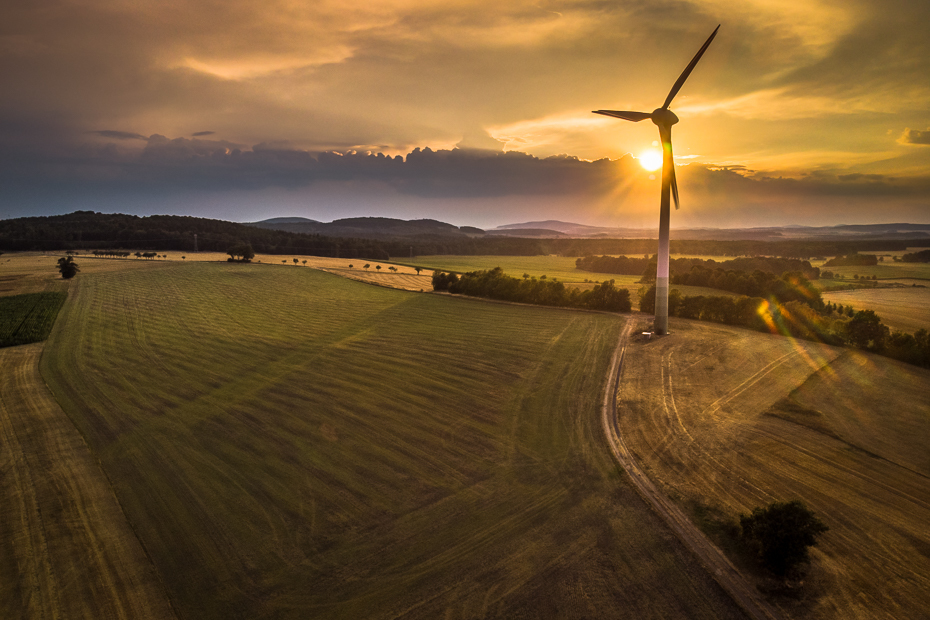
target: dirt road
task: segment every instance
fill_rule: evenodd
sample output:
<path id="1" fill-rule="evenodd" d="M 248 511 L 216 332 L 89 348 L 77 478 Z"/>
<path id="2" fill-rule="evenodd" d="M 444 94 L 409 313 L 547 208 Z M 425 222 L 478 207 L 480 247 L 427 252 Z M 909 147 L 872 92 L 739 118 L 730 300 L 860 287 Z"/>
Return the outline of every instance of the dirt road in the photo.
<path id="1" fill-rule="evenodd" d="M 105 477 L 79 433 L 50 394 L 39 373 L 38 364 L 44 343 L 0 349 L 0 464 L 0 618 L 97 618 L 101 619 L 176 618 L 160 581 L 125 517 Z"/>
<path id="2" fill-rule="evenodd" d="M 620 435 L 617 423 L 617 385 L 622 379 L 624 353 L 634 326 L 632 322 L 628 322 L 620 338 L 612 360 L 609 379 L 605 391 L 602 407 L 602 425 L 607 439 L 613 453 L 643 497 L 648 501 L 679 538 L 699 559 L 719 584 L 748 615 L 756 620 L 776 620 L 782 617 L 764 601 L 760 593 L 748 583 L 719 549 L 691 522 L 687 515 L 657 488 L 641 469 Z"/>

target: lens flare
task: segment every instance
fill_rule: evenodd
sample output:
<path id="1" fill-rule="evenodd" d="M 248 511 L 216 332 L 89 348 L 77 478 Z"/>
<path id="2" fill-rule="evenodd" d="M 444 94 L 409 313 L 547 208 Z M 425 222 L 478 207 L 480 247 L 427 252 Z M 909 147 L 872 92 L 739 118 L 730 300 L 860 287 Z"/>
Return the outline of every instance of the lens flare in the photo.
<path id="1" fill-rule="evenodd" d="M 638 161 L 643 168 L 648 171 L 655 171 L 661 168 L 663 164 L 663 157 L 661 151 L 654 149 L 648 149 L 640 154 Z"/>

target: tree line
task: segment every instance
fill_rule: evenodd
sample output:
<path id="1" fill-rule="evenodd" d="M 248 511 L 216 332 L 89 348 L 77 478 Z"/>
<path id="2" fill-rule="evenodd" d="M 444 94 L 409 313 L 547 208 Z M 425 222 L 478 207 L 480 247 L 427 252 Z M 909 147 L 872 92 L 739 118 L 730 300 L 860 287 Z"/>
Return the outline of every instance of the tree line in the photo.
<path id="1" fill-rule="evenodd" d="M 871 254 L 864 254 L 853 253 L 843 256 L 837 256 L 824 263 L 824 267 L 849 266 L 873 266 L 878 264 L 878 256 Z"/>
<path id="2" fill-rule="evenodd" d="M 930 249 L 926 250 L 922 250 L 917 252 L 904 254 L 901 258 L 901 262 L 916 263 L 925 263 L 930 262 Z"/>
<path id="3" fill-rule="evenodd" d="M 295 254 L 379 260 L 414 255 L 444 254 L 517 256 L 554 255 L 579 257 L 599 254 L 640 255 L 655 252 L 656 239 L 543 239 L 497 236 L 446 236 L 435 234 L 380 240 L 339 237 L 281 231 L 212 219 L 169 215 L 139 216 L 79 211 L 65 215 L 0 220 L 0 251 L 37 251 L 148 248 L 187 252 L 197 250 L 219 252 L 238 244 L 250 243 L 256 252 L 270 254 Z M 813 257 L 846 255 L 864 250 L 879 251 L 901 251 L 927 242 L 924 238 L 885 240 L 837 240 L 795 239 L 776 241 L 741 240 L 671 240 L 671 251 L 678 254 L 739 256 L 763 255 L 805 259 Z"/>
<path id="4" fill-rule="evenodd" d="M 853 311 L 851 306 L 845 308 L 834 304 L 812 304 L 796 300 L 781 302 L 775 299 L 743 296 L 686 296 L 675 288 L 669 293 L 668 310 L 670 316 L 714 322 L 820 342 L 836 346 L 851 346 L 919 366 L 930 367 L 930 333 L 924 328 L 912 334 L 890 330 L 872 310 Z M 651 314 L 655 312 L 656 286 L 641 291 L 640 310 Z"/>
<path id="5" fill-rule="evenodd" d="M 434 290 L 506 301 L 539 305 L 588 309 L 618 312 L 629 312 L 632 308 L 629 291 L 615 286 L 614 280 L 602 282 L 590 290 L 582 291 L 573 287 L 567 287 L 562 283 L 542 276 L 538 279 L 525 274 L 522 279 L 506 275 L 499 266 L 490 270 L 477 271 L 460 274 L 438 271 L 433 274 L 432 283 Z"/>
<path id="6" fill-rule="evenodd" d="M 744 271 L 717 269 L 711 270 L 696 264 L 690 272 L 677 274 L 670 278 L 672 284 L 705 287 L 723 290 L 751 297 L 759 297 L 776 300 L 780 303 L 795 301 L 801 302 L 815 308 L 822 309 L 823 303 L 820 292 L 802 272 L 796 271 L 783 273 L 780 278 L 773 273 L 756 270 L 750 273 Z"/>
<path id="7" fill-rule="evenodd" d="M 707 269 L 721 269 L 726 271 L 747 272 L 759 271 L 775 274 L 794 271 L 801 272 L 807 279 L 814 280 L 820 278 L 820 269 L 811 266 L 809 260 L 763 256 L 753 256 L 749 257 L 741 257 L 719 262 L 713 259 L 685 258 L 675 258 L 670 260 L 669 267 L 670 275 L 687 274 L 696 267 Z M 639 258 L 626 256 L 597 256 L 589 255 L 576 260 L 577 269 L 593 272 L 623 275 L 641 275 L 645 277 L 655 277 L 657 259 L 656 255 Z"/>

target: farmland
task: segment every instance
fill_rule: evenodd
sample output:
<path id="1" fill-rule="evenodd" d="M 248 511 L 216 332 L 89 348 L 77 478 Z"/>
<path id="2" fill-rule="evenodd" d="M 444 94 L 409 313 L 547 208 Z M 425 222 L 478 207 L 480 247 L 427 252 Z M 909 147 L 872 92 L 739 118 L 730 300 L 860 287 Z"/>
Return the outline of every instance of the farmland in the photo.
<path id="1" fill-rule="evenodd" d="M 387 286 L 419 290 L 430 277 L 402 266 L 388 274 L 337 259 L 274 257 L 253 265 L 226 264 L 224 255 L 169 255 L 168 261 L 78 259 L 83 272 L 72 282 L 59 281 L 52 256 L 4 255 L 0 262 L 9 295 L 28 290 L 70 290 L 39 367 L 40 344 L 7 349 L 2 367 L 27 369 L 0 382 L 0 415 L 5 443 L 22 449 L 1 453 L 11 473 L 0 488 L 4 523 L 0 609 L 8 617 L 106 608 L 119 618 L 144 608 L 153 616 L 202 617 L 742 617 L 703 569 L 642 501 L 610 458 L 598 419 L 609 359 L 627 318 L 389 290 Z M 930 520 L 927 401 L 929 372 L 853 351 L 674 318 L 672 337 L 629 345 L 619 392 L 619 431 L 648 476 L 726 548 L 725 526 L 742 512 L 776 499 L 803 498 L 830 526 L 798 598 L 774 597 L 787 616 L 800 618 L 919 617 L 930 610 L 930 543 L 923 524 Z M 533 265 L 519 257 L 463 257 L 462 270 L 511 265 L 520 275 Z M 536 257 L 533 275 L 558 274 L 559 257 Z M 63 506 L 89 518 L 42 519 Z M 102 587 L 88 588 L 72 576 L 81 569 Z M 54 544 L 55 554 L 34 554 L 43 537 Z M 910 288 L 850 291 L 886 295 Z M 746 564 L 739 565 L 763 586 L 767 583 Z"/>
<path id="2" fill-rule="evenodd" d="M 926 447 L 930 426 L 926 405 L 930 396 L 930 371 L 849 350 L 677 319 L 668 338 L 628 345 L 619 394 L 619 431 L 650 478 L 726 547 L 733 545 L 724 532 L 743 513 L 776 500 L 802 499 L 832 528 L 813 552 L 813 567 L 798 597 L 776 597 L 775 601 L 789 616 L 803 618 L 893 618 L 926 616 L 930 611 L 930 541 L 925 524 L 930 521 L 930 461 Z"/>
<path id="3" fill-rule="evenodd" d="M 881 318 L 883 323 L 894 330 L 914 332 L 920 329 L 930 329 L 930 287 L 917 287 L 861 289 L 823 293 L 824 301 L 853 306 L 856 310 L 869 309 L 874 310 Z"/>
<path id="4" fill-rule="evenodd" d="M 280 266 L 166 262 L 149 269 L 115 270 L 77 277 L 42 357 L 41 374 L 98 461 L 179 618 L 328 617 L 741 617 L 738 611 L 626 483 L 605 448 L 598 417 L 608 364 L 625 319 L 618 316 L 496 304 L 368 286 L 314 270 Z"/>

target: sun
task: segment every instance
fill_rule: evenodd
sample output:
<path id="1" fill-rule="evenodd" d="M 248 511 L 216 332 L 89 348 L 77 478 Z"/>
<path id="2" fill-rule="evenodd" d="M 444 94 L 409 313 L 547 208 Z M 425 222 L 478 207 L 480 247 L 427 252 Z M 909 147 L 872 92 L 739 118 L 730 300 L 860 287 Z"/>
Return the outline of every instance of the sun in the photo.
<path id="1" fill-rule="evenodd" d="M 638 160 L 641 166 L 648 171 L 655 171 L 662 167 L 663 163 L 663 157 L 661 151 L 654 149 L 649 149 L 644 151 L 639 155 Z"/>

